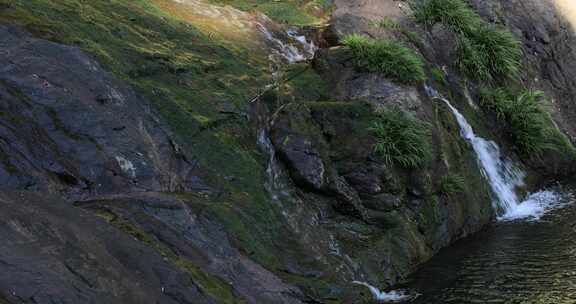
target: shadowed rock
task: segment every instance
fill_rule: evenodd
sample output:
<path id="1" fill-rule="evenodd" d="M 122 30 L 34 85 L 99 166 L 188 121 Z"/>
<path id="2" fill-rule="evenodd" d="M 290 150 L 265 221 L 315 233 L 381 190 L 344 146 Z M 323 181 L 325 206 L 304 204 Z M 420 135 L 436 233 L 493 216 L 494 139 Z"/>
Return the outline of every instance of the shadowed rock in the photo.
<path id="1" fill-rule="evenodd" d="M 0 244 L 0 288 L 10 303 L 146 303 L 217 303 L 201 292 L 197 285 L 182 271 L 171 265 L 157 252 L 109 225 L 104 221 L 83 210 L 71 207 L 68 203 L 56 197 L 24 192 L 1 192 L 0 197 L 0 233 L 2 240 Z"/>

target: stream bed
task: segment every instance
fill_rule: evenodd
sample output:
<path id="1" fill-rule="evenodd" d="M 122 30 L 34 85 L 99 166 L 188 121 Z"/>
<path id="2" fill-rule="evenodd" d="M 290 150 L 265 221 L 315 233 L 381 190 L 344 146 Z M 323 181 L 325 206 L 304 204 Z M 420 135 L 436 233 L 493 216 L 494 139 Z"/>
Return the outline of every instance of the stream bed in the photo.
<path id="1" fill-rule="evenodd" d="M 501 221 L 486 230 L 459 242 L 441 252 L 408 279 L 406 284 L 400 287 L 418 295 L 407 303 L 426 304 L 456 304 L 479 303 L 534 304 L 569 304 L 576 303 L 576 205 L 571 203 L 573 200 L 574 186 L 572 190 L 562 189 L 563 196 L 557 197 L 556 208 L 537 220 L 533 218 L 510 221 Z"/>

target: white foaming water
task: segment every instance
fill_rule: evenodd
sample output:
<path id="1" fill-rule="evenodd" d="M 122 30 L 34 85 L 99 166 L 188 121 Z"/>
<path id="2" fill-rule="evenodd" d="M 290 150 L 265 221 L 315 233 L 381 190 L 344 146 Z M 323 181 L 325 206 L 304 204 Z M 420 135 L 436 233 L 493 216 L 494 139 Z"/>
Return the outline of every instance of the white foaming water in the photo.
<path id="1" fill-rule="evenodd" d="M 518 206 L 520 201 L 515 191 L 517 187 L 523 186 L 523 179 L 525 175 L 522 171 L 516 169 L 511 161 L 504 158 L 501 154 L 500 149 L 495 142 L 486 140 L 480 137 L 476 136 L 471 126 L 460 112 L 446 99 L 440 96 L 434 89 L 427 87 L 427 90 L 430 96 L 441 100 L 448 106 L 453 113 L 461 129 L 460 134 L 465 139 L 471 144 L 475 152 L 483 174 L 488 180 L 493 192 L 497 199 L 494 203 L 494 207 L 499 215 L 505 214 L 511 212 Z"/>
<path id="2" fill-rule="evenodd" d="M 480 137 L 476 136 L 472 128 L 461 113 L 436 91 L 433 88 L 426 86 L 427 93 L 432 97 L 443 101 L 450 109 L 456 118 L 461 130 L 461 136 L 471 144 L 475 152 L 483 174 L 488 180 L 496 199 L 493 205 L 497 213 L 499 220 L 507 221 L 523 219 L 538 220 L 545 214 L 550 211 L 561 207 L 567 204 L 560 193 L 553 191 L 542 191 L 531 194 L 522 202 L 516 193 L 516 188 L 523 186 L 524 182 L 525 173 L 515 167 L 512 161 L 502 156 L 499 147 L 495 142 L 486 140 Z"/>
<path id="3" fill-rule="evenodd" d="M 314 43 L 313 41 L 309 42 L 307 40 L 306 36 L 304 35 L 299 34 L 298 31 L 292 29 L 287 31 L 287 34 L 292 38 L 299 42 L 302 46 L 303 49 L 305 53 L 305 57 L 308 59 L 313 57 L 318 49 L 318 48 Z"/>
<path id="4" fill-rule="evenodd" d="M 528 198 L 514 208 L 512 208 L 497 219 L 503 221 L 526 220 L 533 221 L 539 221 L 544 215 L 550 211 L 564 207 L 570 203 L 571 199 L 560 193 L 555 191 L 546 190 L 530 194 Z"/>
<path id="5" fill-rule="evenodd" d="M 297 47 L 292 44 L 283 42 L 282 40 L 276 37 L 261 23 L 257 21 L 256 25 L 258 29 L 263 35 L 265 39 L 269 42 L 273 52 L 285 59 L 290 64 L 307 60 L 314 56 L 314 54 L 317 48 L 313 43 L 308 43 L 304 35 L 299 35 L 295 30 L 290 30 L 286 32 L 287 36 L 291 38 L 301 46 Z"/>
<path id="6" fill-rule="evenodd" d="M 408 294 L 404 291 L 400 290 L 396 291 L 384 292 L 373 286 L 367 283 L 358 281 L 352 281 L 353 284 L 361 285 L 367 287 L 373 295 L 374 299 L 380 302 L 400 302 L 408 300 L 414 298 Z"/>

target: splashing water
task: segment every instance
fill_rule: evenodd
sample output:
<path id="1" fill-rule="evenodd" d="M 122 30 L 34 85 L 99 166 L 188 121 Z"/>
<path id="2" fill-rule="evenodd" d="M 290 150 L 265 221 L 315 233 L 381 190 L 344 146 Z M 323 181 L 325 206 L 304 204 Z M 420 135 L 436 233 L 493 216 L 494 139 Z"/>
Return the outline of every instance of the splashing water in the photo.
<path id="1" fill-rule="evenodd" d="M 291 43 L 286 43 L 274 35 L 264 24 L 257 22 L 256 25 L 258 29 L 271 46 L 273 52 L 283 58 L 288 64 L 304 61 L 313 57 L 317 49 L 317 47 L 312 43 L 307 42 L 306 37 L 302 35 L 298 35 L 298 32 L 294 30 L 290 30 L 286 32 L 287 37 L 291 38 L 299 44 L 297 46 Z"/>
<path id="2" fill-rule="evenodd" d="M 499 220 L 504 221 L 524 220 L 537 221 L 541 219 L 548 212 L 553 210 L 565 207 L 573 201 L 573 198 L 565 194 L 556 191 L 546 190 L 530 194 L 522 203 L 517 205 L 515 208 L 512 208 L 498 218 Z"/>
<path id="3" fill-rule="evenodd" d="M 488 180 L 493 192 L 497 197 L 494 206 L 499 216 L 509 212 L 519 204 L 519 199 L 515 191 L 516 188 L 523 186 L 524 173 L 514 167 L 512 162 L 502 157 L 499 147 L 495 142 L 486 140 L 480 137 L 476 136 L 471 126 L 464 117 L 449 101 L 438 94 L 434 89 L 427 87 L 427 91 L 431 97 L 441 100 L 448 106 L 453 113 L 460 127 L 460 135 L 469 142 L 475 152 L 483 174 Z"/>
<path id="4" fill-rule="evenodd" d="M 525 219 L 538 220 L 549 211 L 563 206 L 560 193 L 550 191 L 542 191 L 529 195 L 527 199 L 521 202 L 516 192 L 517 188 L 524 186 L 525 173 L 516 167 L 513 162 L 502 155 L 498 146 L 495 142 L 487 140 L 477 136 L 470 125 L 465 118 L 450 102 L 431 87 L 426 86 L 426 91 L 431 98 L 438 99 L 444 102 L 450 109 L 453 113 L 460 127 L 460 135 L 469 142 L 475 152 L 483 174 L 487 179 L 496 198 L 492 204 L 495 209 L 499 220 L 512 220 Z"/>
<path id="5" fill-rule="evenodd" d="M 386 292 L 384 292 L 373 286 L 367 283 L 359 281 L 354 281 L 351 283 L 364 286 L 368 288 L 376 301 L 383 302 L 404 302 L 415 297 L 410 295 L 405 292 L 406 291 L 401 290 Z"/>
<path id="6" fill-rule="evenodd" d="M 299 43 L 302 47 L 305 53 L 305 57 L 308 59 L 313 57 L 318 49 L 318 48 L 314 43 L 313 41 L 309 42 L 308 41 L 305 35 L 300 34 L 299 32 L 293 29 L 287 31 L 288 36 L 292 38 Z"/>

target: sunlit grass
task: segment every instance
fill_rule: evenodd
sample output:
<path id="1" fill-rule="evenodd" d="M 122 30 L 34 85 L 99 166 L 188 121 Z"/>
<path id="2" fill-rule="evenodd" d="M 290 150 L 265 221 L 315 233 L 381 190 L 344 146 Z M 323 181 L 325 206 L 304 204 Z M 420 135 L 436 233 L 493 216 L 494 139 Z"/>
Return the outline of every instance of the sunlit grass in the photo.
<path id="1" fill-rule="evenodd" d="M 259 44 L 258 34 L 254 24 L 254 16 L 248 13 L 229 6 L 224 7 L 197 0 L 190 0 L 179 2 L 171 0 L 152 0 L 156 5 L 171 16 L 178 18 L 192 25 L 211 39 L 218 40 L 224 40 L 230 43 L 231 46 L 237 45 L 254 50 L 263 49 Z"/>
<path id="2" fill-rule="evenodd" d="M 285 0 L 281 1 L 271 0 L 206 0 L 209 2 L 221 5 L 227 5 L 249 12 L 257 11 L 265 14 L 276 22 L 293 25 L 308 25 L 320 23 L 327 17 L 332 4 L 331 0 Z"/>
<path id="3" fill-rule="evenodd" d="M 495 113 L 498 119 L 506 123 L 509 136 L 520 154 L 527 157 L 541 156 L 548 151 L 556 151 L 570 157 L 574 156 L 576 152 L 569 141 L 554 124 L 552 119 L 546 108 L 546 98 L 543 92 L 526 90 L 515 94 L 501 88 L 496 89 L 485 89 L 481 91 L 481 103 L 483 107 L 490 110 Z"/>
<path id="4" fill-rule="evenodd" d="M 423 81 L 425 77 L 423 68 L 424 64 L 422 59 L 416 52 L 397 41 L 389 40 L 376 40 L 360 35 L 348 35 L 342 40 L 342 44 L 348 47 L 352 53 L 355 66 L 360 69 L 383 74 L 385 76 L 397 82 L 405 84 L 414 84 Z"/>
<path id="5" fill-rule="evenodd" d="M 520 41 L 507 30 L 483 20 L 477 12 L 464 0 L 425 0 L 414 3 L 414 17 L 418 22 L 429 25 L 440 23 L 452 30 L 457 37 L 456 63 L 461 72 L 473 79 L 485 82 L 496 83 L 517 77 L 521 64 L 522 53 Z"/>

